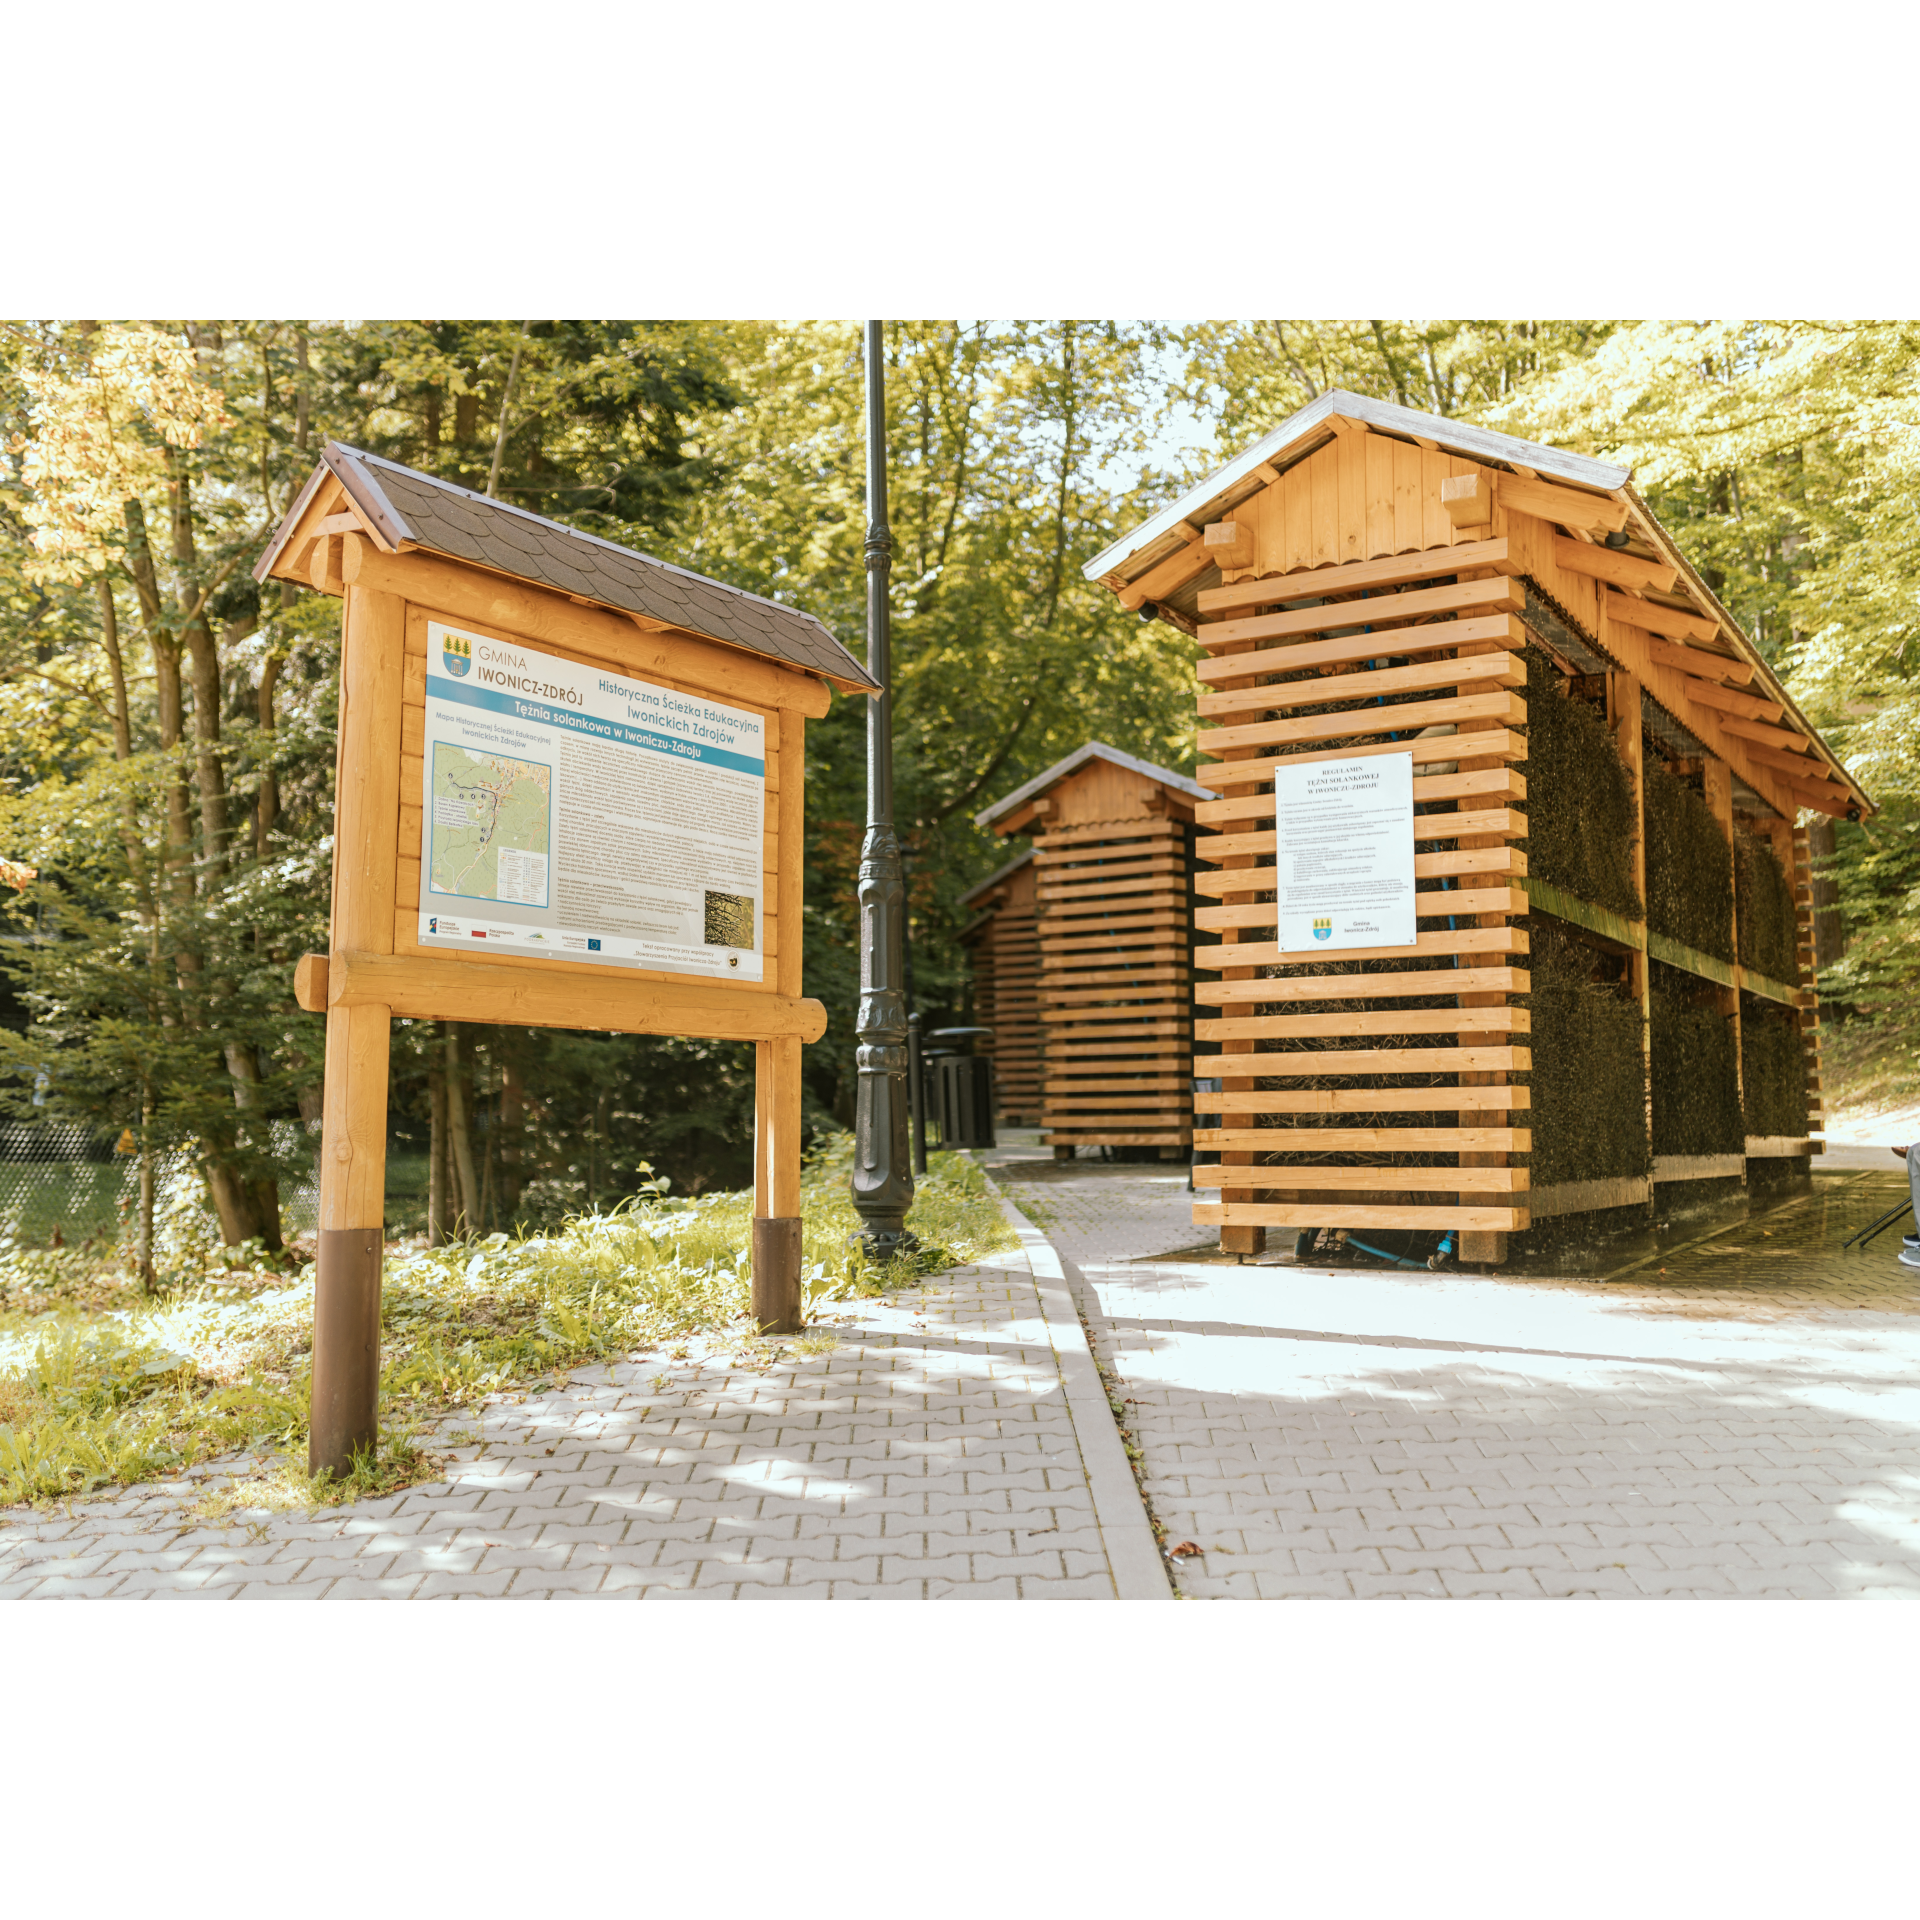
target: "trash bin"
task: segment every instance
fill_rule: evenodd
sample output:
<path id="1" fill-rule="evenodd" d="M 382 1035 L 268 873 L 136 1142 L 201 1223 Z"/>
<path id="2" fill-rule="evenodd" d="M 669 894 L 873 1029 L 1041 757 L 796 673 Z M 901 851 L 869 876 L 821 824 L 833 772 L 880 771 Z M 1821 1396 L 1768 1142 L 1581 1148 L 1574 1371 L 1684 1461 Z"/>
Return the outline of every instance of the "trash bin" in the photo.
<path id="1" fill-rule="evenodd" d="M 991 1037 L 993 1029 L 985 1027 L 938 1029 L 929 1036 L 936 1046 L 926 1055 L 931 1107 L 944 1147 L 992 1147 L 997 1144 L 993 1127 L 992 1060 L 971 1050 L 976 1042 Z"/>

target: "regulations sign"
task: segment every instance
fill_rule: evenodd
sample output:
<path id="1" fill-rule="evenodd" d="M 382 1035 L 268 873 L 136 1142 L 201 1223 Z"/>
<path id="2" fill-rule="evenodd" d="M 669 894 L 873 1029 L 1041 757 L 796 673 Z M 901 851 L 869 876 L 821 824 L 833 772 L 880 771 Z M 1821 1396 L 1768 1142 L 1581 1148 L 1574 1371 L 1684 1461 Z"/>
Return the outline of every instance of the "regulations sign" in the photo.
<path id="1" fill-rule="evenodd" d="M 677 691 L 429 621 L 425 711 L 419 940 L 422 946 L 535 954 L 544 958 L 753 980 L 762 979 L 766 741 L 762 717 Z"/>
<path id="2" fill-rule="evenodd" d="M 1284 950 L 1415 945 L 1416 939 L 1411 752 L 1279 766 L 1275 774 L 1278 945 Z"/>

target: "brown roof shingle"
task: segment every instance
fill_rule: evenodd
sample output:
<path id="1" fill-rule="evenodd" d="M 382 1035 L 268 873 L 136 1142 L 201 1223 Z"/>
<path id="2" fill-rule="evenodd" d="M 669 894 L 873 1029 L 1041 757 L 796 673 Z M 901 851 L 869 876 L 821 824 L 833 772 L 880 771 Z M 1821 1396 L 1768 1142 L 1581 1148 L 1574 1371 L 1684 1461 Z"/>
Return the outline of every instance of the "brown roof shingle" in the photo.
<path id="1" fill-rule="evenodd" d="M 587 600 L 686 629 L 859 689 L 871 689 L 877 684 L 821 621 L 806 613 L 623 547 L 358 449 L 330 441 L 321 458 L 362 512 L 396 546 L 409 544 Z M 265 578 L 309 496 L 304 492 L 254 571 Z"/>

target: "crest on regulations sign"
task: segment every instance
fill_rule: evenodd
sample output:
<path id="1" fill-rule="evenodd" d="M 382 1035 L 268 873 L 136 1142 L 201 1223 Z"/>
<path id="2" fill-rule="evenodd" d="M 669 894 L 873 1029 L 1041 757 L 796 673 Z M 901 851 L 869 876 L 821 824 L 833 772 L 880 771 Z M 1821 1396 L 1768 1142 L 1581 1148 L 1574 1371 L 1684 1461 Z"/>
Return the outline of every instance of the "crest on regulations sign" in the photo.
<path id="1" fill-rule="evenodd" d="M 1318 941 L 1325 941 L 1331 938 L 1332 924 L 1331 918 L 1323 917 L 1314 919 L 1312 929 L 1314 938 Z"/>

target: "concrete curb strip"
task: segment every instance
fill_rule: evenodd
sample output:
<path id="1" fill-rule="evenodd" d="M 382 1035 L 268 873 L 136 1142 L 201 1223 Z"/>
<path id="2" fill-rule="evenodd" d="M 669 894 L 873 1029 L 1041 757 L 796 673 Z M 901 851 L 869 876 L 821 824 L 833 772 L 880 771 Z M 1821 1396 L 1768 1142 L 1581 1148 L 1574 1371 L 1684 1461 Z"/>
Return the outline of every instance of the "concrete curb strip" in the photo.
<path id="1" fill-rule="evenodd" d="M 1045 1235 L 1026 1218 L 984 1167 L 988 1185 L 1028 1259 L 1065 1390 L 1066 1401 L 1117 1595 L 1124 1600 L 1172 1600 L 1174 1594 L 1090 1350 L 1061 1258 Z"/>

